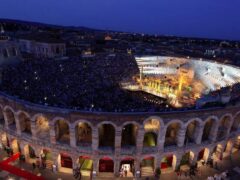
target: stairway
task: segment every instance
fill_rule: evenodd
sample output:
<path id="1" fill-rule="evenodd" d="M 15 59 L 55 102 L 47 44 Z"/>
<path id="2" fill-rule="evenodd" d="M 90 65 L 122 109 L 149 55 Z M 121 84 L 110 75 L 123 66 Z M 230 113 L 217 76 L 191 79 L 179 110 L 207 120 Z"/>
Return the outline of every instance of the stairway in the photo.
<path id="1" fill-rule="evenodd" d="M 98 175 L 98 177 L 110 178 L 113 179 L 114 177 L 114 173 L 102 172 L 101 171 Z"/>
<path id="2" fill-rule="evenodd" d="M 91 171 L 85 170 L 81 170 L 81 175 L 83 176 L 90 177 L 91 175 Z"/>
<path id="3" fill-rule="evenodd" d="M 154 171 L 152 167 L 148 166 L 146 167 L 142 167 L 141 170 L 141 176 L 143 177 L 147 177 L 154 176 Z"/>
<path id="4" fill-rule="evenodd" d="M 46 161 L 46 169 L 52 169 L 53 161 L 47 160 Z"/>

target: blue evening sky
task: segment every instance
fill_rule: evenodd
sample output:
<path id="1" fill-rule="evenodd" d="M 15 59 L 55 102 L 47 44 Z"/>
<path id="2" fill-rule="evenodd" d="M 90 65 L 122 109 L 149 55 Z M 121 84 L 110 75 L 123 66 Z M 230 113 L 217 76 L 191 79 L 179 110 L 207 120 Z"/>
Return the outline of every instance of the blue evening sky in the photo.
<path id="1" fill-rule="evenodd" d="M 41 22 L 53 24 L 83 26 L 102 29 L 149 33 L 154 34 L 202 37 L 240 40 L 240 0 L 0 0 L 0 18 L 5 18 L 25 20 Z"/>

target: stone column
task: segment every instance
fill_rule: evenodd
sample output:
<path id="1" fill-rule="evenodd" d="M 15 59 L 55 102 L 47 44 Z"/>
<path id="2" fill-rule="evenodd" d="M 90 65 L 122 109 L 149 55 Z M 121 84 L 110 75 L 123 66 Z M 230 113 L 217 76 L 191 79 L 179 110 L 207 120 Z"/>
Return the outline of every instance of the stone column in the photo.
<path id="1" fill-rule="evenodd" d="M 7 129 L 9 129 L 7 118 L 7 116 L 4 110 L 3 113 L 3 117 L 5 122 L 5 126 L 3 126 Z"/>
<path id="2" fill-rule="evenodd" d="M 31 120 L 31 128 L 32 138 L 33 140 L 37 140 L 37 131 L 36 122 Z"/>
<path id="3" fill-rule="evenodd" d="M 95 179 L 96 179 L 98 172 L 98 163 L 99 161 L 97 157 L 94 157 L 93 160 L 93 171 L 92 178 Z"/>
<path id="4" fill-rule="evenodd" d="M 121 136 L 122 130 L 120 127 L 116 129 L 115 134 L 115 148 L 114 146 L 115 150 L 115 156 L 119 156 L 121 152 Z"/>
<path id="5" fill-rule="evenodd" d="M 134 162 L 135 171 L 135 175 L 133 176 L 138 176 L 137 172 L 139 172 L 139 176 L 140 175 L 141 167 L 140 169 L 141 159 L 140 157 L 138 158 L 136 158 Z M 139 178 L 138 177 L 138 179 L 139 179 Z"/>
<path id="6" fill-rule="evenodd" d="M 98 151 L 99 141 L 98 137 L 99 139 L 98 134 L 98 127 L 93 126 L 92 129 L 92 148 L 94 152 L 97 152 Z"/>
<path id="7" fill-rule="evenodd" d="M 70 133 L 70 146 L 75 148 L 76 146 L 76 137 L 75 128 L 73 127 L 69 127 Z"/>
<path id="8" fill-rule="evenodd" d="M 20 121 L 19 117 L 14 114 L 15 122 L 16 122 L 16 126 L 17 134 L 20 135 L 21 135 L 22 130 L 21 129 Z"/>
<path id="9" fill-rule="evenodd" d="M 197 144 L 201 144 L 202 140 L 203 130 L 204 132 L 204 126 L 200 125 L 202 126 L 197 127 L 198 129 L 196 133 L 195 142 Z"/>
<path id="10" fill-rule="evenodd" d="M 155 157 L 155 170 L 159 167 L 160 169 L 161 165 L 161 161 L 163 157 L 161 156 L 163 155 L 159 155 Z"/>
<path id="11" fill-rule="evenodd" d="M 179 147 L 183 147 L 185 138 L 186 130 L 188 128 L 184 127 L 180 127 L 178 131 L 177 140 L 177 146 Z"/>
<path id="12" fill-rule="evenodd" d="M 217 137 L 218 130 L 219 126 L 217 125 L 214 126 L 216 127 L 213 126 L 210 131 L 209 138 L 209 139 L 211 142 L 215 142 Z"/>
<path id="13" fill-rule="evenodd" d="M 231 128 L 231 123 L 227 126 L 229 126 L 227 130 L 226 135 L 225 137 L 228 138 L 230 134 Z"/>
<path id="14" fill-rule="evenodd" d="M 137 154 L 138 156 L 142 154 L 143 144 L 145 130 L 144 130 L 143 126 L 140 126 L 138 131 L 137 140 L 136 149 L 137 147 Z"/>
<path id="15" fill-rule="evenodd" d="M 50 127 L 50 140 L 51 144 L 56 144 L 56 137 L 55 128 L 53 124 L 51 124 Z"/>
<path id="16" fill-rule="evenodd" d="M 174 163 L 173 165 L 173 169 L 176 170 L 180 165 L 181 160 L 182 158 L 182 154 L 181 156 L 177 156 L 176 159 L 175 165 Z M 174 166 L 175 166 L 175 167 L 174 168 Z"/>
<path id="17" fill-rule="evenodd" d="M 160 131 L 158 137 L 158 151 L 164 151 L 164 147 L 165 139 L 166 129 L 164 128 L 160 128 Z"/>
<path id="18" fill-rule="evenodd" d="M 53 162 L 53 165 L 56 165 L 57 169 L 57 171 L 59 171 L 59 167 L 60 169 L 58 161 L 59 155 L 59 153 L 55 151 L 52 151 L 51 154 Z"/>
<path id="19" fill-rule="evenodd" d="M 225 149 L 229 151 L 225 151 L 226 155 L 227 156 L 228 156 L 232 154 L 232 150 L 234 146 L 234 142 L 230 141 L 227 141 L 226 145 L 225 145 L 227 149 Z M 230 142 L 230 146 L 229 144 L 230 148 L 229 149 L 228 145 L 228 142 Z"/>
<path id="20" fill-rule="evenodd" d="M 114 174 L 117 178 L 119 176 L 120 162 L 118 161 L 121 161 L 117 158 L 115 158 L 114 161 Z"/>

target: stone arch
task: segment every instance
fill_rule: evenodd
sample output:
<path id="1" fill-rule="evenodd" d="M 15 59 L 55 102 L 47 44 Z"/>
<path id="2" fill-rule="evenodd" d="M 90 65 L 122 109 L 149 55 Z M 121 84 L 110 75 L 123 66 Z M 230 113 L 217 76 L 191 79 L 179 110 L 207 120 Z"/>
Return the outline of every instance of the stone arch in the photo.
<path id="1" fill-rule="evenodd" d="M 92 172 L 93 166 L 93 159 L 89 156 L 79 156 L 76 161 L 77 166 L 80 167 L 80 172 L 86 176 L 90 177 Z"/>
<path id="2" fill-rule="evenodd" d="M 131 156 L 127 156 L 123 158 L 121 158 L 119 169 L 119 172 L 126 177 L 130 177 L 134 177 L 134 165 L 135 159 Z M 126 176 L 125 175 L 126 173 Z"/>
<path id="3" fill-rule="evenodd" d="M 177 158 L 175 154 L 167 154 L 169 155 L 165 155 L 161 160 L 161 162 L 160 167 L 162 171 L 167 170 L 170 168 L 171 169 L 174 171 L 176 168 Z"/>
<path id="4" fill-rule="evenodd" d="M 23 111 L 19 111 L 18 110 L 17 115 L 19 122 L 21 132 L 28 133 L 26 134 L 30 134 L 32 133 L 31 130 L 31 120 L 29 114 Z"/>
<path id="5" fill-rule="evenodd" d="M 5 123 L 6 121 L 7 123 L 9 128 L 16 130 L 17 126 L 16 128 L 16 122 L 14 110 L 9 106 L 6 106 L 4 109 L 4 116 L 6 119 Z"/>
<path id="6" fill-rule="evenodd" d="M 73 171 L 73 161 L 71 155 L 70 155 L 67 153 L 60 153 L 58 156 L 57 160 L 58 164 L 58 168 L 59 172 L 70 173 L 74 172 Z"/>
<path id="7" fill-rule="evenodd" d="M 231 128 L 231 132 L 235 132 L 239 130 L 240 130 L 240 112 L 237 112 L 235 116 L 233 118 L 233 122 Z"/>
<path id="8" fill-rule="evenodd" d="M 144 135 L 143 146 L 146 147 L 153 147 L 157 146 L 157 134 L 154 132 L 146 132 Z"/>
<path id="9" fill-rule="evenodd" d="M 194 152 L 193 151 L 189 151 L 184 154 L 182 156 L 180 163 L 180 167 L 183 165 L 189 165 L 189 166 L 193 163 L 194 157 Z"/>
<path id="10" fill-rule="evenodd" d="M 217 129 L 217 124 L 218 118 L 215 116 L 211 116 L 207 118 L 204 123 L 204 127 L 202 137 L 202 142 L 209 141 L 213 140 L 215 132 Z"/>
<path id="11" fill-rule="evenodd" d="M 118 129 L 118 126 L 112 122 L 110 121 L 102 121 L 102 122 L 97 124 L 98 129 L 101 125 L 106 124 L 111 124 L 114 128 L 115 130 Z"/>
<path id="12" fill-rule="evenodd" d="M 221 140 L 227 137 L 229 129 L 230 129 L 232 121 L 232 116 L 228 114 L 224 115 L 220 118 L 220 120 L 218 124 L 217 139 L 217 140 Z"/>
<path id="13" fill-rule="evenodd" d="M 175 120 L 168 122 L 166 125 L 165 143 L 164 145 L 165 147 L 177 145 L 178 139 L 178 135 L 181 128 L 183 128 L 183 122 L 179 120 Z"/>
<path id="14" fill-rule="evenodd" d="M 137 137 L 139 126 L 140 125 L 134 122 L 127 122 L 125 123 L 124 124 L 122 129 L 121 138 L 121 147 L 136 146 Z"/>
<path id="15" fill-rule="evenodd" d="M 68 144 L 70 144 L 70 126 L 68 122 L 64 119 L 58 119 L 54 121 L 54 125 L 55 131 L 56 140 L 61 143 Z"/>
<path id="16" fill-rule="evenodd" d="M 11 147 L 13 152 L 13 154 L 20 152 L 21 152 L 20 146 L 18 140 L 17 139 L 13 139 L 11 143 Z"/>
<path id="17" fill-rule="evenodd" d="M 76 144 L 80 146 L 91 146 L 92 142 L 92 135 L 93 127 L 91 123 L 85 120 L 79 120 L 74 123 L 74 124 L 76 136 Z"/>
<path id="18" fill-rule="evenodd" d="M 232 148 L 234 144 L 232 140 L 228 140 L 226 144 L 224 149 L 224 153 L 227 154 L 227 155 L 232 153 Z"/>
<path id="19" fill-rule="evenodd" d="M 41 139 L 49 139 L 50 135 L 50 131 L 49 120 L 42 114 L 37 114 L 33 116 L 32 120 L 35 122 L 36 126 L 36 136 L 40 138 Z"/>
<path id="20" fill-rule="evenodd" d="M 103 158 L 99 159 L 99 172 L 109 172 L 113 173 L 114 171 L 114 163 L 113 159 L 107 156 L 104 156 L 106 157 L 101 157 Z"/>
<path id="21" fill-rule="evenodd" d="M 233 144 L 234 142 L 232 152 L 234 152 L 239 151 L 240 147 L 240 136 L 238 136 L 234 139 Z"/>
<path id="22" fill-rule="evenodd" d="M 222 144 L 218 144 L 214 147 L 213 152 L 213 160 L 223 159 L 222 158 L 223 152 L 223 148 Z"/>
<path id="23" fill-rule="evenodd" d="M 185 144 L 190 143 L 197 143 L 197 139 L 201 129 L 202 124 L 203 124 L 201 119 L 197 118 L 194 118 L 190 120 L 185 124 L 186 129 L 185 138 L 184 144 L 185 142 Z"/>
<path id="24" fill-rule="evenodd" d="M 164 126 L 164 123 L 162 119 L 160 117 L 156 116 L 151 116 L 149 117 L 143 121 L 144 128 L 145 132 L 152 131 L 157 133 L 158 134 L 161 128 L 162 130 Z"/>
<path id="25" fill-rule="evenodd" d="M 210 153 L 210 150 L 207 148 L 203 148 L 203 149 L 199 151 L 197 159 L 199 161 L 203 161 L 201 162 L 207 163 Z"/>
<path id="26" fill-rule="evenodd" d="M 40 157 L 44 163 L 45 163 L 48 168 L 52 168 L 53 163 L 54 159 L 51 151 L 50 149 L 43 148 L 45 149 L 42 149 L 40 153 Z"/>
<path id="27" fill-rule="evenodd" d="M 35 151 L 33 147 L 28 144 L 26 144 L 23 149 L 23 150 L 25 157 L 26 161 L 30 163 L 36 162 L 35 161 L 36 156 L 37 158 Z"/>
<path id="28" fill-rule="evenodd" d="M 2 133 L 1 136 L 1 143 L 2 143 L 4 147 L 10 147 L 10 144 L 9 139 L 7 133 Z"/>
<path id="29" fill-rule="evenodd" d="M 59 116 L 56 117 L 54 117 L 50 122 L 50 126 L 55 126 L 57 122 L 57 121 L 62 120 L 66 122 L 64 123 L 67 123 L 70 129 L 71 125 L 71 124 L 66 118 Z"/>
<path id="30" fill-rule="evenodd" d="M 142 157 L 140 168 L 141 166 L 141 174 L 142 176 L 149 175 L 153 175 L 154 173 L 155 166 L 155 162 L 156 160 L 154 156 L 148 156 L 143 158 Z"/>
<path id="31" fill-rule="evenodd" d="M 116 126 L 114 123 L 107 121 L 105 121 L 101 123 L 96 127 L 98 127 L 99 147 L 107 147 L 111 148 L 111 149 L 115 147 L 115 135 L 117 127 Z"/>

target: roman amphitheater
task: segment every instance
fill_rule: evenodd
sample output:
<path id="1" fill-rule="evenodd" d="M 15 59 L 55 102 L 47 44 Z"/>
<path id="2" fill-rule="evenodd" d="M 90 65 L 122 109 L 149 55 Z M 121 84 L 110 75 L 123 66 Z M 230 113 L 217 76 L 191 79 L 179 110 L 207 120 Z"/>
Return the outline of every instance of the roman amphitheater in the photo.
<path id="1" fill-rule="evenodd" d="M 3 146 L 11 148 L 14 153 L 21 152 L 29 163 L 41 159 L 46 162 L 47 168 L 51 169 L 54 164 L 60 172 L 72 173 L 74 168 L 79 166 L 83 176 L 107 176 L 111 177 L 118 176 L 120 171 L 123 167 L 128 171 L 128 176 L 149 176 L 154 174 L 155 169 L 161 168 L 162 173 L 168 173 L 180 168 L 185 168 L 196 162 L 207 162 L 211 157 L 217 160 L 229 155 L 240 148 L 240 111 L 236 87 L 240 79 L 240 71 L 237 67 L 206 61 L 196 60 L 186 64 L 186 59 L 179 59 L 173 63 L 171 59 L 155 61 L 159 58 L 154 58 L 154 63 L 148 64 L 150 57 L 136 58 L 140 71 L 140 75 L 133 78 L 133 81 L 121 83 L 125 89 L 143 91 L 164 98 L 168 98 L 171 105 L 178 106 L 170 110 L 156 111 L 111 112 L 82 110 L 56 107 L 39 104 L 24 100 L 4 92 L 0 92 L 0 126 L 1 142 Z M 208 94 L 220 91 L 223 87 L 228 89 L 223 91 L 212 105 L 213 100 L 209 96 L 210 102 L 206 100 Z M 190 107 L 192 102 L 196 103 L 201 97 L 204 102 L 198 106 Z M 171 80 L 173 85 L 167 88 L 166 82 Z M 174 97 L 187 97 L 173 101 Z M 190 105 L 186 103 L 186 99 L 191 101 Z M 178 83 L 172 78 L 180 79 Z M 182 71 L 178 76 L 176 71 Z M 165 80 L 161 81 L 163 74 Z M 147 79 L 152 83 L 146 83 Z M 170 97 L 165 94 L 172 94 Z M 196 85 L 191 87 L 191 83 Z"/>

